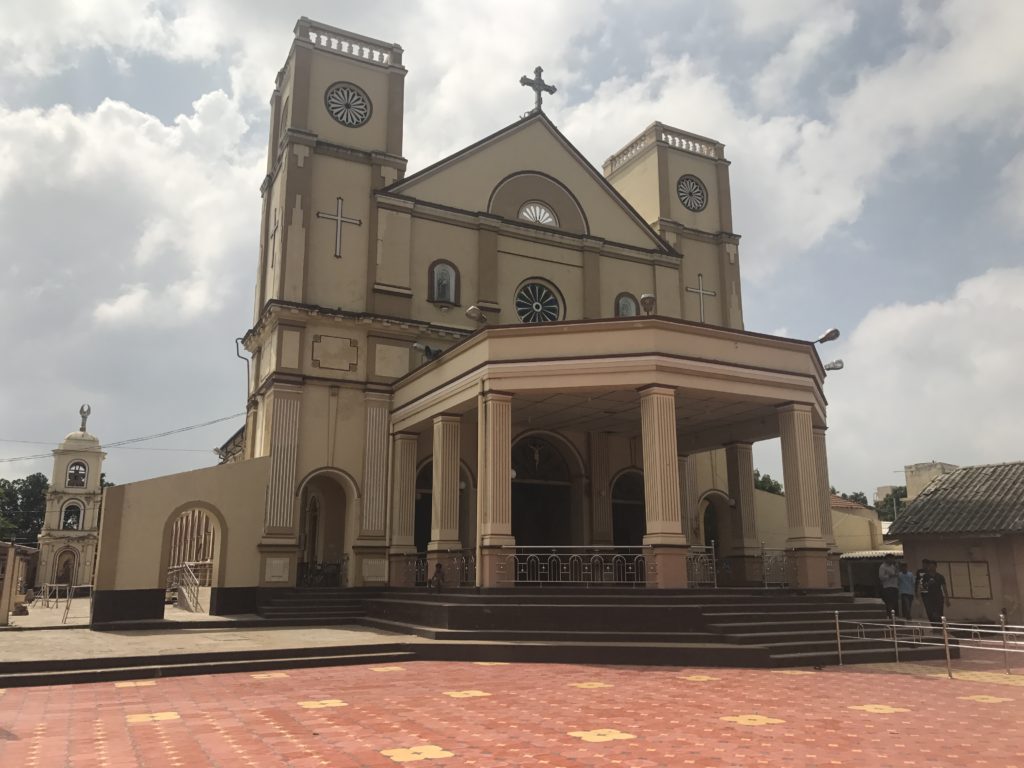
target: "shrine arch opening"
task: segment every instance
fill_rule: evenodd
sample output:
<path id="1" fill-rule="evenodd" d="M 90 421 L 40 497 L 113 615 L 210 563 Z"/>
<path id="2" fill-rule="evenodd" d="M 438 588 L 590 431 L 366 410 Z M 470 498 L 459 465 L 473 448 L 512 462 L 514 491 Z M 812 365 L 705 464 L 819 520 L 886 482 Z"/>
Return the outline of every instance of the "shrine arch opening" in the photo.
<path id="1" fill-rule="evenodd" d="M 350 526 L 358 516 L 353 509 L 358 499 L 358 489 L 353 479 L 345 472 L 330 467 L 314 472 L 307 476 L 300 485 L 298 495 L 299 509 L 297 531 L 299 553 L 295 583 L 300 587 L 341 587 L 350 584 L 350 564 L 346 545 L 351 537 Z"/>

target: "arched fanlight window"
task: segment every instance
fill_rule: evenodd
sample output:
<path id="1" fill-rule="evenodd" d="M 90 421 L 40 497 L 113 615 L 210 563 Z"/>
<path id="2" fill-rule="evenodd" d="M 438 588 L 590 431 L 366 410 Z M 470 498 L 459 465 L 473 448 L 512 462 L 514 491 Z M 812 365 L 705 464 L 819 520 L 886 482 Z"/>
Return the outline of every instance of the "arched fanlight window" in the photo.
<path id="1" fill-rule="evenodd" d="M 62 509 L 60 530 L 77 530 L 81 529 L 82 523 L 82 507 L 78 504 L 73 502 L 68 504 Z"/>
<path id="2" fill-rule="evenodd" d="M 88 469 L 84 461 L 74 461 L 69 464 L 67 471 L 66 487 L 86 487 Z"/>
<path id="3" fill-rule="evenodd" d="M 537 224 L 554 227 L 559 227 L 558 220 L 551 207 L 541 202 L 535 200 L 524 203 L 520 208 L 518 215 L 519 218 L 525 221 Z"/>
<path id="4" fill-rule="evenodd" d="M 428 300 L 432 302 L 446 304 L 459 304 L 459 274 L 457 269 L 452 263 L 442 260 L 437 260 L 430 266 Z"/>
<path id="5" fill-rule="evenodd" d="M 639 315 L 639 305 L 637 299 L 631 294 L 627 292 L 623 292 L 618 295 L 615 300 L 615 317 L 633 317 Z"/>

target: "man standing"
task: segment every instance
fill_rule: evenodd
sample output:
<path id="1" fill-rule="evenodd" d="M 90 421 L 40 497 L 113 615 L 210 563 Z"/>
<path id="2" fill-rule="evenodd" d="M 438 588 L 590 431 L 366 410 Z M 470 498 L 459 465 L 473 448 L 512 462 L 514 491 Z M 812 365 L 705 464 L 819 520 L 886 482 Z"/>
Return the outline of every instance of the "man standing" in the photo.
<path id="1" fill-rule="evenodd" d="M 906 562 L 901 562 L 898 577 L 898 582 L 900 609 L 900 613 L 903 618 L 908 621 L 911 619 L 912 604 L 915 596 L 916 576 L 908 570 L 908 566 Z"/>
<path id="2" fill-rule="evenodd" d="M 937 572 L 937 563 L 933 560 L 927 560 L 926 569 L 919 586 L 921 597 L 929 620 L 934 627 L 940 627 L 942 618 L 944 614 L 944 608 L 950 606 L 950 601 L 944 576 Z"/>
<path id="3" fill-rule="evenodd" d="M 896 614 L 899 609 L 898 571 L 893 554 L 886 554 L 879 569 L 879 579 L 881 586 L 882 596 L 888 614 Z"/>

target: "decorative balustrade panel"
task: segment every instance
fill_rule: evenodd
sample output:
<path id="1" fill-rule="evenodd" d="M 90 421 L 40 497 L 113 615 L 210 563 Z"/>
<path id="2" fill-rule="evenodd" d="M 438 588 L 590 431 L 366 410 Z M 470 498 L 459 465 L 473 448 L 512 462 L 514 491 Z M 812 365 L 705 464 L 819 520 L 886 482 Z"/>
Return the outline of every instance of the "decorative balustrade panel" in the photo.
<path id="1" fill-rule="evenodd" d="M 641 587 L 656 576 L 655 563 L 649 556 L 650 547 L 507 547 L 508 553 L 498 564 L 499 582 L 519 584 L 544 584 L 625 585 Z"/>
<path id="2" fill-rule="evenodd" d="M 385 49 L 356 39 L 343 37 L 336 32 L 313 28 L 308 31 L 309 41 L 319 47 L 341 54 L 384 65 L 390 65 L 393 59 L 392 50 Z"/>
<path id="3" fill-rule="evenodd" d="M 690 546 L 687 553 L 687 577 L 688 585 L 692 587 L 717 587 L 718 566 L 713 546 Z"/>
<path id="4" fill-rule="evenodd" d="M 659 140 L 675 148 L 718 160 L 719 154 L 717 145 L 700 139 L 694 136 L 680 132 L 663 129 L 658 136 Z"/>
<path id="5" fill-rule="evenodd" d="M 338 560 L 327 562 L 310 561 L 297 563 L 297 586 L 304 587 L 347 587 L 348 555 L 344 555 Z"/>
<path id="6" fill-rule="evenodd" d="M 795 562 L 790 556 L 789 552 L 784 550 L 761 549 L 761 556 L 763 587 L 787 587 L 795 582 Z"/>
<path id="7" fill-rule="evenodd" d="M 416 586 L 426 586 L 432 574 L 433 566 L 428 564 L 428 553 L 431 562 L 441 563 L 446 586 L 474 586 L 476 582 L 476 549 L 461 549 L 431 552 L 420 552 L 405 556 L 404 566 L 407 570 L 407 574 Z"/>

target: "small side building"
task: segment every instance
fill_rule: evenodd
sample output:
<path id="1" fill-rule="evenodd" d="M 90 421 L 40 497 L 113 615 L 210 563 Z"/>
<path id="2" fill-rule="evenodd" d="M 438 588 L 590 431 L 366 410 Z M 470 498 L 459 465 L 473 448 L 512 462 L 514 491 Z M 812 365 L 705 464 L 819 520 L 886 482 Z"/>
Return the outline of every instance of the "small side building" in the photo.
<path id="1" fill-rule="evenodd" d="M 1003 611 L 1011 624 L 1024 624 L 1024 464 L 1020 462 L 962 467 L 936 477 L 924 488 L 890 527 L 887 537 L 902 540 L 906 560 L 916 568 L 923 558 L 935 560 L 948 585 L 952 603 L 947 614 L 952 621 L 994 623 Z"/>

